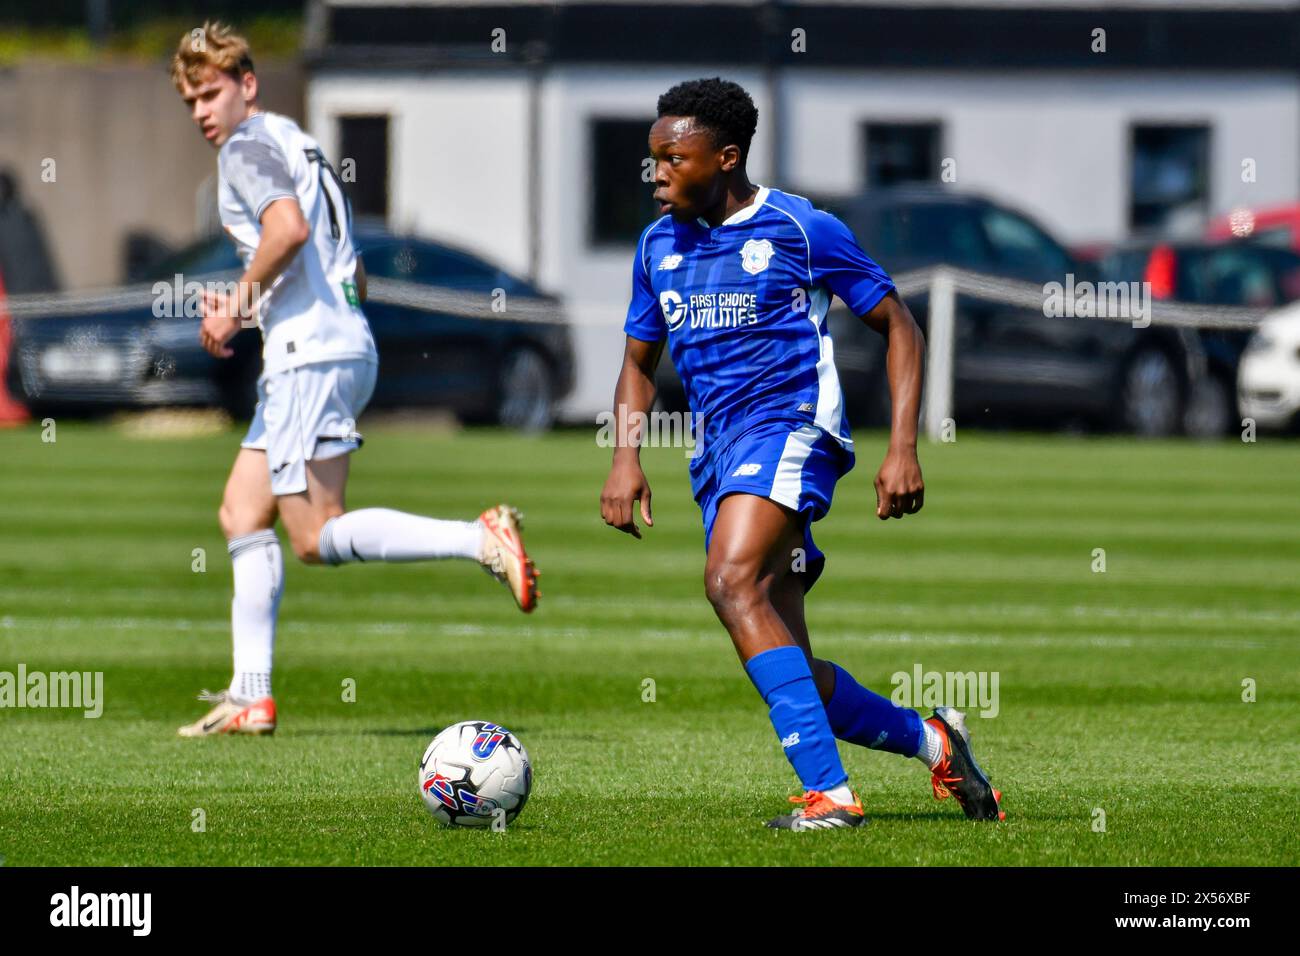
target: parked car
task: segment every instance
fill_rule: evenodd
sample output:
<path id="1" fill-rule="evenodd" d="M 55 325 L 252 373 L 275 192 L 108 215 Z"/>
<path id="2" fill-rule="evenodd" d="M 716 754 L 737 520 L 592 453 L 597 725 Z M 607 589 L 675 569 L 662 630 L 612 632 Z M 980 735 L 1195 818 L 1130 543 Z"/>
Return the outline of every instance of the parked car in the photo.
<path id="1" fill-rule="evenodd" d="M 1234 240 L 1243 240 L 1300 252 L 1300 203 L 1290 203 L 1277 206 L 1254 209 L 1243 207 L 1211 220 L 1204 231 L 1206 241 L 1222 243 Z"/>
<path id="2" fill-rule="evenodd" d="M 847 200 L 826 200 L 821 206 L 845 221 L 871 256 L 892 272 L 899 273 L 936 264 L 944 264 L 992 275 L 1034 282 L 1061 281 L 1068 272 L 1080 279 L 1092 278 L 1092 267 L 1078 260 L 1030 216 L 978 195 L 932 185 L 906 185 L 873 191 Z"/>
<path id="3" fill-rule="evenodd" d="M 954 350 L 954 413 L 958 421 L 983 425 L 1054 425 L 1064 421 L 1089 420 L 1108 424 L 1115 416 L 1113 385 L 1124 356 L 1132 347 L 1133 329 L 1122 323 L 1046 317 L 1042 313 L 959 295 Z M 1024 213 L 981 196 L 932 185 L 911 185 L 876 191 L 828 207 L 852 229 L 862 246 L 891 274 L 942 264 L 996 277 L 1042 284 L 1074 276 L 1076 281 L 1095 279 L 1095 267 L 1076 258 L 1041 225 Z M 837 354 L 853 373 L 843 384 L 851 420 L 877 426 L 888 425 L 890 408 L 883 341 L 837 301 L 830 319 Z M 928 295 L 909 296 L 908 304 L 923 329 L 928 329 Z"/>
<path id="4" fill-rule="evenodd" d="M 1300 253 L 1272 245 L 1246 242 L 1166 242 L 1137 241 L 1120 244 L 1101 259 L 1100 269 L 1103 279 L 1146 281 L 1150 283 L 1153 298 L 1205 305 L 1274 307 L 1300 298 Z"/>
<path id="5" fill-rule="evenodd" d="M 1284 307 L 1266 317 L 1252 335 L 1242 355 L 1238 372 L 1237 391 L 1239 410 L 1243 418 L 1252 418 L 1261 429 L 1294 430 L 1300 425 L 1300 301 Z"/>
<path id="6" fill-rule="evenodd" d="M 355 232 L 369 278 L 401 280 L 408 291 L 475 293 L 541 309 L 543 322 L 502 317 L 489 320 L 368 300 L 363 306 L 380 354 L 380 373 L 370 408 L 446 407 L 470 422 L 493 422 L 531 431 L 551 426 L 557 404 L 572 386 L 574 364 L 569 330 L 559 303 L 528 283 L 471 254 L 425 239 L 396 235 L 371 227 Z M 16 322 L 11 369 L 14 389 L 35 412 L 96 410 L 165 405 L 216 405 L 244 418 L 251 412 L 260 365 L 260 335 L 245 331 L 233 339 L 234 358 L 219 360 L 208 355 L 198 344 L 198 317 L 155 318 L 150 310 L 137 309 Z M 241 266 L 231 243 L 220 235 L 197 243 L 158 265 L 154 273 L 159 282 L 237 279 Z"/>
<path id="7" fill-rule="evenodd" d="M 1201 305 L 1275 307 L 1300 298 L 1300 254 L 1284 248 L 1246 242 L 1145 242 L 1124 243 L 1102 258 L 1101 269 L 1103 280 L 1148 282 L 1152 298 Z M 1239 365 L 1251 333 L 1247 331 L 1202 328 L 1189 337 L 1165 338 L 1166 362 L 1150 361 L 1147 368 L 1148 390 L 1176 393 L 1183 405 L 1186 431 L 1202 435 L 1222 434 L 1236 426 L 1234 394 Z M 1204 357 L 1205 373 L 1192 386 L 1186 371 L 1190 348 L 1194 348 Z"/>

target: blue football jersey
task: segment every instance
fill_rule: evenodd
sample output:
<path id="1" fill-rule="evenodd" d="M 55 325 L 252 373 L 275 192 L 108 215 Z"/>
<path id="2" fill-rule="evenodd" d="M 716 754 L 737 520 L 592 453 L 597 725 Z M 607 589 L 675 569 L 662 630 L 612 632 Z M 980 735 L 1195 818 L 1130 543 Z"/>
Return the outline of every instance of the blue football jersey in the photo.
<path id="1" fill-rule="evenodd" d="M 707 468 L 715 452 L 748 427 L 772 419 L 814 424 L 853 450 L 826 317 L 834 294 L 859 316 L 869 312 L 894 286 L 887 274 L 861 250 L 849 229 L 833 215 L 814 208 L 808 200 L 761 186 L 753 202 L 715 228 L 700 219 L 682 223 L 665 214 L 642 232 L 633 269 L 632 294 L 624 328 L 627 335 L 652 343 L 667 338 L 670 355 L 685 387 L 691 410 L 701 418 L 703 447 L 690 462 L 693 477 Z"/>

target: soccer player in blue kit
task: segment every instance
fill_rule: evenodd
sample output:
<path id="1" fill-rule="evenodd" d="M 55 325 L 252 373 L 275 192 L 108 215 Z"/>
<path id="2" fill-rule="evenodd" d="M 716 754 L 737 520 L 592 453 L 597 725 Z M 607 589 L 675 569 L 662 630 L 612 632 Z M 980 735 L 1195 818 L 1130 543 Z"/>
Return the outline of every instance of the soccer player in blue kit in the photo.
<path id="1" fill-rule="evenodd" d="M 703 431 L 690 467 L 693 493 L 704 515 L 706 594 L 768 710 L 778 738 L 806 792 L 790 799 L 801 808 L 771 820 L 767 826 L 798 831 L 860 826 L 866 819 L 861 800 L 848 784 L 835 739 L 920 759 L 930 768 L 935 797 L 954 796 L 971 820 L 1003 819 L 1000 796 L 974 760 L 962 713 L 942 706 L 928 719 L 860 686 L 847 671 L 812 654 L 804 612 L 805 597 L 826 562 L 812 539 L 811 525 L 827 513 L 836 481 L 854 466 L 854 454 L 826 320 L 832 294 L 887 340 L 887 371 L 893 407 L 889 449 L 875 481 L 879 519 L 899 518 L 922 509 L 924 488 L 916 448 L 925 340 L 886 273 L 863 252 L 845 225 L 800 197 L 749 182 L 744 164 L 758 118 L 750 96 L 735 83 L 716 78 L 682 82 L 660 97 L 649 140 L 661 217 L 645 229 L 637 245 L 624 358 L 614 397 L 620 421 L 648 412 L 656 395 L 653 378 L 665 341 Z M 640 464 L 637 437 L 619 443 L 600 501 L 605 522 L 640 539 L 633 503 L 652 527 L 651 490 Z"/>

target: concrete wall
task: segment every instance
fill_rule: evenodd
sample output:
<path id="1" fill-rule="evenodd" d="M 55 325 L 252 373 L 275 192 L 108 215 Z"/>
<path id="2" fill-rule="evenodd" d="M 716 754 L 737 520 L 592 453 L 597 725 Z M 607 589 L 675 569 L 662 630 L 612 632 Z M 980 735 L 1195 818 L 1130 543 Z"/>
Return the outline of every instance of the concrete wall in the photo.
<path id="1" fill-rule="evenodd" d="M 523 72 L 464 73 L 449 71 L 432 80 L 419 76 L 330 73 L 311 82 L 306 106 L 311 129 L 336 167 L 342 162 L 338 140 L 339 118 L 348 115 L 389 115 L 389 203 L 391 228 L 434 236 L 489 259 L 518 274 L 527 274 L 530 260 L 527 221 L 529 172 L 524 147 L 528 121 L 529 88 Z M 370 172 L 357 168 L 358 179 Z"/>
<path id="2" fill-rule="evenodd" d="M 22 198 L 40 216 L 64 288 L 84 288 L 116 283 L 123 278 L 125 235 L 136 230 L 150 231 L 169 243 L 182 244 L 194 238 L 200 219 L 196 196 L 201 183 L 215 172 L 215 154 L 196 129 L 171 84 L 166 63 L 83 65 L 28 63 L 0 71 L 0 165 L 13 171 Z M 302 115 L 303 76 L 298 64 L 259 64 L 263 103 L 269 109 L 298 118 Z M 46 160 L 53 160 L 54 181 L 41 181 Z"/>
<path id="3" fill-rule="evenodd" d="M 1200 123 L 1210 128 L 1209 185 L 1212 216 L 1244 204 L 1255 206 L 1296 200 L 1300 189 L 1300 89 L 1294 75 L 1153 74 L 1106 76 L 1059 73 L 996 75 L 961 73 L 902 76 L 888 73 L 809 70 L 790 74 L 782 86 L 787 175 L 799 188 L 821 193 L 855 192 L 863 188 L 861 124 L 870 120 L 932 120 L 942 124 L 941 155 L 956 160 L 957 187 L 979 191 L 1036 215 L 1050 231 L 1068 243 L 1110 242 L 1127 237 L 1130 193 L 1130 129 L 1133 124 Z M 1242 159 L 1255 159 L 1257 182 L 1241 182 Z"/>

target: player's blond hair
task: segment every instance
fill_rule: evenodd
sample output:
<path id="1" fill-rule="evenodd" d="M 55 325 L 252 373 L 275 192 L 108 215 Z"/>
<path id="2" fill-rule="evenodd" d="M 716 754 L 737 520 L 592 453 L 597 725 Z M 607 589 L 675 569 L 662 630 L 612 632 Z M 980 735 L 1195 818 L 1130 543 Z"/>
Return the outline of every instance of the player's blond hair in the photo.
<path id="1" fill-rule="evenodd" d="M 254 72 L 250 46 L 246 38 L 236 32 L 228 25 L 213 21 L 205 21 L 202 27 L 196 28 L 183 35 L 171 62 L 171 78 L 178 91 L 182 89 L 182 79 L 195 87 L 201 82 L 203 72 L 210 66 L 228 74 L 237 80 L 244 74 Z"/>

